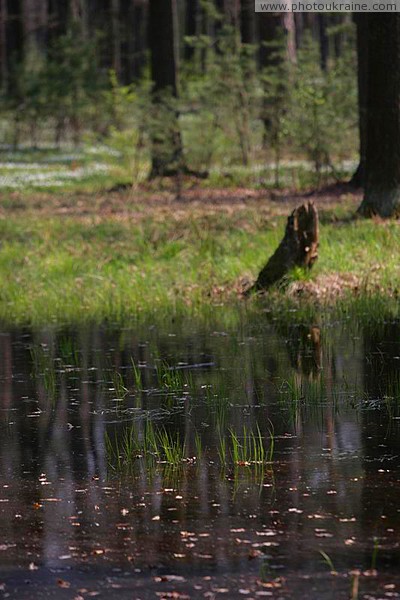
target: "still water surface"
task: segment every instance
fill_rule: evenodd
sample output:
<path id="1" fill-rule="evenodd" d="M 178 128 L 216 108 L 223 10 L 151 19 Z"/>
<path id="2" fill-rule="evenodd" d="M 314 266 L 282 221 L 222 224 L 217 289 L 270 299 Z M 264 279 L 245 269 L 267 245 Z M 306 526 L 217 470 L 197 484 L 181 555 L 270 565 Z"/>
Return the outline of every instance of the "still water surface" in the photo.
<path id="1" fill-rule="evenodd" d="M 252 598 L 371 599 L 400 597 L 400 324 L 393 322 L 381 326 L 338 323 L 329 327 L 279 326 L 266 320 L 241 318 L 231 327 L 206 326 L 193 322 L 161 322 L 124 329 L 88 326 L 77 330 L 1 330 L 0 340 L 0 598 L 65 598 L 79 600 L 92 597 L 132 599 L 163 598 Z"/>

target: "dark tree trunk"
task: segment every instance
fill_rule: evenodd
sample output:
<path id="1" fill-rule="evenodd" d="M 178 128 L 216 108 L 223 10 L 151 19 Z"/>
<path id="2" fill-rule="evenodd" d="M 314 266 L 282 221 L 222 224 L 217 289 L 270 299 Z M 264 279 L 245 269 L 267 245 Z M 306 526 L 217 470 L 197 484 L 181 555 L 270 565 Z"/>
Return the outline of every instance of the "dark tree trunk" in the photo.
<path id="1" fill-rule="evenodd" d="M 133 29 L 134 33 L 134 52 L 132 66 L 134 78 L 139 78 L 142 74 L 147 62 L 146 58 L 146 54 L 148 47 L 148 41 L 146 33 L 148 28 L 148 21 L 149 17 L 148 10 L 148 3 L 144 0 L 135 0 L 133 8 L 133 21 L 134 25 Z"/>
<path id="2" fill-rule="evenodd" d="M 366 216 L 377 215 L 388 217 L 400 215 L 400 13 L 366 13 L 368 24 L 367 111 L 366 152 L 366 176 L 365 195 L 358 212 Z"/>
<path id="3" fill-rule="evenodd" d="M 63 35 L 67 32 L 68 27 L 69 15 L 69 0 L 49 0 L 49 33 L 50 39 L 56 39 L 58 36 Z"/>
<path id="4" fill-rule="evenodd" d="M 182 148 L 177 111 L 171 104 L 168 98 L 178 98 L 178 65 L 175 39 L 177 23 L 176 0 L 150 0 L 149 25 L 149 42 L 151 54 L 151 72 L 153 84 L 153 101 L 156 111 L 162 106 L 164 110 L 164 123 L 157 126 L 158 131 L 154 131 L 152 142 L 152 167 L 151 176 L 169 175 L 178 172 L 182 166 Z"/>
<path id="5" fill-rule="evenodd" d="M 357 13 L 354 15 L 357 31 L 357 64 L 358 100 L 359 124 L 359 148 L 360 158 L 358 167 L 351 180 L 351 184 L 357 187 L 364 186 L 366 163 L 366 146 L 367 124 L 367 76 L 368 54 L 368 25 L 367 14 L 363 13 Z"/>
<path id="6" fill-rule="evenodd" d="M 150 0 L 149 39 L 151 54 L 151 72 L 155 92 L 162 92 L 169 90 L 175 96 L 177 96 L 177 61 L 175 43 L 175 32 L 176 22 L 175 9 L 176 5 L 175 0 Z"/>
<path id="7" fill-rule="evenodd" d="M 259 62 L 261 68 L 275 65 L 276 59 L 276 50 L 270 45 L 274 42 L 276 42 L 283 33 L 284 29 L 283 22 L 283 18 L 281 13 L 258 13 L 259 19 L 258 18 L 260 47 L 259 52 Z"/>
<path id="8" fill-rule="evenodd" d="M 6 93 L 8 86 L 8 64 L 7 41 L 7 4 L 6 0 L 0 0 L 0 89 Z"/>
<path id="9" fill-rule="evenodd" d="M 8 88 L 12 93 L 12 87 L 18 83 L 15 80 L 15 71 L 11 75 L 12 67 L 21 62 L 23 57 L 23 40 L 22 17 L 22 4 L 21 0 L 3 0 L 5 3 L 5 10 L 7 15 L 7 19 L 5 27 L 6 31 L 5 42 L 6 53 L 8 64 Z"/>
<path id="10" fill-rule="evenodd" d="M 294 12 L 295 28 L 295 34 L 296 48 L 297 48 L 301 47 L 303 39 L 304 33 L 305 24 L 304 13 L 299 12 L 295 13 Z"/>
<path id="11" fill-rule="evenodd" d="M 198 36 L 200 32 L 200 11 L 199 0 L 187 0 L 186 6 L 185 23 L 185 35 L 189 37 L 194 38 Z M 187 60 L 193 60 L 195 53 L 195 49 L 192 43 L 185 43 L 184 50 L 184 58 Z"/>
<path id="12" fill-rule="evenodd" d="M 47 46 L 47 39 L 48 19 L 47 4 L 37 0 L 23 0 L 22 5 L 22 16 L 24 44 L 24 54 L 25 60 L 31 60 L 33 67 L 37 61 L 38 57 L 45 54 Z"/>
<path id="13" fill-rule="evenodd" d="M 318 212 L 315 206 L 311 201 L 306 205 L 302 205 L 294 210 L 288 218 L 284 237 L 277 249 L 260 272 L 254 285 L 249 291 L 265 290 L 274 284 L 282 280 L 287 273 L 296 266 L 310 269 L 318 258 L 319 230 Z"/>
<path id="14" fill-rule="evenodd" d="M 329 51 L 328 37 L 326 29 L 327 25 L 326 21 L 326 17 L 322 12 L 317 15 L 318 19 L 319 35 L 320 59 L 320 64 L 323 71 L 327 70 Z"/>
<path id="15" fill-rule="evenodd" d="M 282 13 L 258 13 L 259 17 L 259 38 L 260 42 L 259 51 L 259 64 L 261 69 L 268 69 L 278 65 L 282 58 L 275 44 L 281 39 L 283 39 L 284 29 L 283 17 Z M 269 140 L 271 132 L 271 120 L 267 115 L 269 114 L 267 98 L 265 94 L 264 101 L 264 114 L 263 118 L 264 130 L 264 139 L 263 137 L 264 146 L 266 146 Z"/>
<path id="16" fill-rule="evenodd" d="M 215 4 L 215 8 L 218 14 L 217 18 L 215 19 L 213 24 L 214 34 L 214 38 L 217 39 L 220 34 L 226 20 L 226 15 L 225 0 L 214 0 Z M 221 52 L 217 43 L 216 48 L 216 52 Z"/>
<path id="17" fill-rule="evenodd" d="M 111 0 L 111 26 L 112 48 L 112 67 L 116 74 L 118 81 L 121 81 L 121 31 L 120 8 L 120 0 Z"/>
<path id="18" fill-rule="evenodd" d="M 255 44 L 256 39 L 255 30 L 255 21 L 254 0 L 241 0 L 241 17 L 240 21 L 241 27 L 241 40 L 243 44 Z"/>

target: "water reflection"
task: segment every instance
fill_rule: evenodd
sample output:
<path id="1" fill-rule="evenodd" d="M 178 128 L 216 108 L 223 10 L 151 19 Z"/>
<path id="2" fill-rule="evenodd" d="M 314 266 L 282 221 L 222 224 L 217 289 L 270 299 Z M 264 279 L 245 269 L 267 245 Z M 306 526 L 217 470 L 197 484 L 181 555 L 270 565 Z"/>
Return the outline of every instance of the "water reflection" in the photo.
<path id="1" fill-rule="evenodd" d="M 351 570 L 360 569 L 360 588 L 372 598 L 398 593 L 398 505 L 400 453 L 398 409 L 400 398 L 398 367 L 400 348 L 399 325 L 395 323 L 380 328 L 338 327 L 322 330 L 318 326 L 285 328 L 263 323 L 244 322 L 239 329 L 211 331 L 194 323 L 183 326 L 176 323 L 122 330 L 89 327 L 76 331 L 45 330 L 3 332 L 0 336 L 0 527 L 1 586 L 8 597 L 59 597 L 116 590 L 116 597 L 174 597 L 204 597 L 225 593 L 232 597 L 282 597 L 349 598 L 352 581 Z M 371 566 L 377 566 L 378 575 L 371 577 Z"/>

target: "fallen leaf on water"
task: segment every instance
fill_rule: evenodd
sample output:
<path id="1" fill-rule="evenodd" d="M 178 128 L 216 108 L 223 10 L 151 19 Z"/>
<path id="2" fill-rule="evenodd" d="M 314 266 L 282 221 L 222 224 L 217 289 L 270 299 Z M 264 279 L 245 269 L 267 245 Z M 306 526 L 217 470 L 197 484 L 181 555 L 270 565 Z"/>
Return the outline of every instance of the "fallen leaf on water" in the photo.
<path id="1" fill-rule="evenodd" d="M 161 582 L 169 582 L 173 581 L 178 582 L 185 582 L 186 580 L 183 576 L 173 575 L 161 575 L 163 576 L 158 576 L 154 577 L 154 581 L 158 583 Z"/>
<path id="2" fill-rule="evenodd" d="M 257 584 L 260 586 L 267 588 L 275 589 L 276 588 L 281 588 L 283 583 L 284 583 L 284 579 L 282 578 L 275 578 L 277 579 L 267 582 L 261 580 L 257 580 Z"/>
<path id="3" fill-rule="evenodd" d="M 252 548 L 249 552 L 248 557 L 249 560 L 251 560 L 256 558 L 264 554 L 259 550 L 253 549 Z"/>
<path id="4" fill-rule="evenodd" d="M 31 571 L 38 570 L 39 567 L 33 562 L 32 561 L 29 565 L 29 570 Z"/>
<path id="5" fill-rule="evenodd" d="M 170 599 L 177 600 L 190 600 L 190 596 L 186 594 L 175 591 L 170 591 L 172 592 L 156 592 L 156 595 L 162 600 L 166 600 Z"/>
<path id="6" fill-rule="evenodd" d="M 67 581 L 62 579 L 58 579 L 57 581 L 57 585 L 62 588 L 69 588 L 71 584 Z"/>

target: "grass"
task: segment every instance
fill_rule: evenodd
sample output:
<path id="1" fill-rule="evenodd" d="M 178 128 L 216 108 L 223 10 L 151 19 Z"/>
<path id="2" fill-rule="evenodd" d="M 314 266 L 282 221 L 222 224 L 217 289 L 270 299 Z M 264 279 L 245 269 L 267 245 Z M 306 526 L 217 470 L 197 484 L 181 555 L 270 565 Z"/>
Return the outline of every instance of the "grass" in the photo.
<path id="1" fill-rule="evenodd" d="M 238 293 L 244 281 L 253 279 L 281 240 L 286 218 L 293 207 L 305 200 L 296 193 L 284 193 L 269 200 L 269 193 L 234 189 L 225 191 L 186 187 L 181 201 L 175 199 L 170 185 L 158 181 L 157 194 L 151 186 L 143 185 L 139 190 L 109 194 L 92 192 L 58 190 L 54 193 L 6 191 L 0 194 L 0 321 L 13 324 L 74 323 L 109 320 L 124 322 L 132 318 L 143 318 L 158 312 L 171 316 L 196 313 L 211 317 L 217 312 L 227 312 L 227 307 L 246 306 L 246 310 L 279 310 L 285 319 L 293 310 L 302 311 L 304 319 L 313 319 L 322 297 L 335 306 L 336 314 L 345 319 L 354 305 L 358 312 L 382 317 L 382 306 L 385 313 L 398 314 L 397 291 L 400 287 L 400 269 L 396 250 L 400 241 L 400 228 L 397 222 L 381 222 L 351 219 L 360 200 L 360 196 L 347 194 L 344 198 L 321 193 L 316 199 L 321 214 L 321 236 L 320 259 L 311 275 L 295 270 L 288 282 L 306 289 L 305 299 L 301 300 L 298 292 L 273 290 L 266 300 L 238 301 Z M 347 290 L 347 278 L 352 278 L 347 293 L 329 295 L 335 277 L 336 291 Z"/>
<path id="2" fill-rule="evenodd" d="M 113 435 L 106 431 L 104 441 L 108 458 L 108 462 L 111 469 L 117 472 L 128 472 L 132 470 L 140 459 L 144 459 L 147 465 L 165 463 L 173 467 L 177 467 L 183 464 L 187 460 L 185 442 L 181 438 L 179 432 L 175 432 L 169 431 L 165 426 L 157 427 L 150 420 L 145 423 L 144 431 L 139 435 L 137 423 L 133 423 L 128 426 L 121 432 L 114 431 Z"/>

